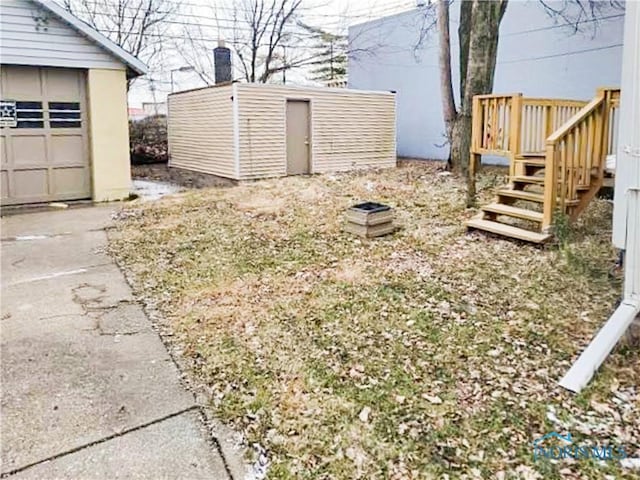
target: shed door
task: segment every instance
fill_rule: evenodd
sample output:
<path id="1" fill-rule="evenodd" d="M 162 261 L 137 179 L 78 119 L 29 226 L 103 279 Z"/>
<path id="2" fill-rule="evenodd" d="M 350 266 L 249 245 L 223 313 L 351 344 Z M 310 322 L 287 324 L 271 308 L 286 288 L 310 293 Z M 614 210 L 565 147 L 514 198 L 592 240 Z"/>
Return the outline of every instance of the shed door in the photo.
<path id="1" fill-rule="evenodd" d="M 17 119 L 16 126 L 0 126 L 1 185 L 1 204 L 6 205 L 90 198 L 91 190 L 87 130 L 85 83 L 85 71 L 77 69 L 8 66 L 2 65 L 0 81 L 0 96 L 5 110 L 11 110 L 14 101 Z"/>
<path id="2" fill-rule="evenodd" d="M 287 161 L 287 174 L 292 175 L 310 173 L 310 168 L 309 154 L 310 150 L 310 140 L 309 101 L 287 100 L 286 111 Z"/>

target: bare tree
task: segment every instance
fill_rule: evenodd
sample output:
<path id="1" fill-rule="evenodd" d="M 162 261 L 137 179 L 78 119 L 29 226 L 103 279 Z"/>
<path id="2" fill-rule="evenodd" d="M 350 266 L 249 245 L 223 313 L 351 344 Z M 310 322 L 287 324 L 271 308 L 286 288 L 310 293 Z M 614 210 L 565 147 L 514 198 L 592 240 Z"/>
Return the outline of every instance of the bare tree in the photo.
<path id="1" fill-rule="evenodd" d="M 266 83 L 272 75 L 286 67 L 286 59 L 278 57 L 278 51 L 282 46 L 295 37 L 297 11 L 300 7 L 302 0 L 242 0 L 233 2 L 233 14 L 232 44 L 246 81 Z"/>
<path id="2" fill-rule="evenodd" d="M 215 84 L 213 55 L 212 51 L 217 46 L 217 42 L 216 38 L 221 38 L 219 25 L 215 29 L 213 35 L 208 31 L 214 27 L 203 25 L 188 25 L 183 27 L 181 38 L 175 41 L 173 46 L 188 66 L 192 67 L 194 71 L 203 82 L 207 85 L 211 85 Z"/>
<path id="3" fill-rule="evenodd" d="M 63 5 L 70 12 L 86 22 L 129 53 L 140 59 L 152 68 L 154 61 L 163 47 L 163 35 L 167 33 L 169 26 L 169 21 L 176 12 L 177 4 L 170 0 L 64 0 Z M 130 88 L 132 80 L 127 83 Z"/>
<path id="4" fill-rule="evenodd" d="M 555 20 L 565 24 L 572 29 L 574 33 L 583 30 L 586 24 L 596 30 L 598 25 L 598 20 L 604 18 L 612 11 L 620 11 L 624 9 L 624 1 L 614 0 L 564 0 L 551 2 L 548 0 L 539 0 L 542 5 L 549 16 Z"/>
<path id="5" fill-rule="evenodd" d="M 221 38 L 234 52 L 234 78 L 244 80 L 251 83 L 264 83 L 272 81 L 275 75 L 296 68 L 318 64 L 324 52 L 324 48 L 313 43 L 315 37 L 303 26 L 301 0 L 241 0 L 228 5 L 212 7 L 213 17 L 207 16 L 215 20 L 215 24 L 185 25 L 181 41 L 176 43 L 175 47 L 187 64 L 193 68 L 203 82 L 210 85 L 214 83 L 213 73 L 214 69 L 212 51 Z"/>

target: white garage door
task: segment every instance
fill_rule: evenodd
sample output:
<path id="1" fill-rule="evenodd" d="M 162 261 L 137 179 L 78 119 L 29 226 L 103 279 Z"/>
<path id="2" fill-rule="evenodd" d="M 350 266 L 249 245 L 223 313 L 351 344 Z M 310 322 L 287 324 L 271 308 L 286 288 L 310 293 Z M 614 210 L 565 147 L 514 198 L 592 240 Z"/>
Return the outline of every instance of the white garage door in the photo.
<path id="1" fill-rule="evenodd" d="M 85 71 L 77 69 L 29 67 L 2 65 L 1 72 L 0 96 L 3 110 L 3 125 L 12 124 L 14 106 L 16 121 L 14 126 L 0 126 L 1 184 L 1 201 L 3 205 L 21 204 L 90 198 L 91 192 L 86 113 Z"/>

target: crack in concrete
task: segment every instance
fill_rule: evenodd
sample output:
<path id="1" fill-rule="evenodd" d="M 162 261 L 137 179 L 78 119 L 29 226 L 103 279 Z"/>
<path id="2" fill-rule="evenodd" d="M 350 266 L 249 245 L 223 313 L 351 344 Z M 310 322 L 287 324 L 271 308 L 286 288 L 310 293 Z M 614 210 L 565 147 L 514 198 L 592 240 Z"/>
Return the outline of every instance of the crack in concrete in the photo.
<path id="1" fill-rule="evenodd" d="M 112 333 L 104 331 L 101 321 L 106 314 L 111 311 L 116 310 L 124 305 L 138 305 L 134 300 L 120 300 L 113 304 L 105 305 L 100 305 L 104 298 L 107 288 L 105 285 L 96 285 L 84 283 L 77 286 L 72 289 L 72 301 L 80 306 L 83 310 L 83 315 L 95 320 L 95 326 L 91 329 L 85 329 L 85 331 L 98 331 L 100 336 L 110 336 L 114 337 L 121 336 L 130 336 L 139 334 L 143 330 L 116 331 Z M 83 297 L 79 290 L 84 289 L 96 291 L 96 296 L 92 296 Z"/>
<path id="2" fill-rule="evenodd" d="M 0 478 L 5 478 L 19 473 L 43 463 L 55 460 L 60 458 L 77 452 L 93 446 L 98 445 L 123 436 L 146 428 L 151 426 L 192 411 L 200 411 L 200 405 L 194 405 L 142 424 L 140 425 L 123 430 L 94 441 L 89 442 L 84 444 L 31 463 L 26 465 L 21 466 L 0 474 Z M 228 477 L 233 480 L 224 457 L 222 458 Z"/>
<path id="3" fill-rule="evenodd" d="M 69 317 L 84 316 L 84 314 L 77 314 L 71 313 L 69 314 L 60 314 L 48 316 L 40 317 L 39 316 L 38 321 L 40 321 L 49 320 L 59 318 Z"/>
<path id="4" fill-rule="evenodd" d="M 12 262 L 11 261 L 11 265 L 15 267 L 26 260 L 26 257 L 22 257 Z"/>

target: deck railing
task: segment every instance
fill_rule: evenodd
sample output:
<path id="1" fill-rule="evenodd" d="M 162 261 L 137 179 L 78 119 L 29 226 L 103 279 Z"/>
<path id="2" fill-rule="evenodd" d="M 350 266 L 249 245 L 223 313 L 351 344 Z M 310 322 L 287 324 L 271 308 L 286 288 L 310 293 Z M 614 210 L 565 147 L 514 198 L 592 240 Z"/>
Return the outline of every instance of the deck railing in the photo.
<path id="1" fill-rule="evenodd" d="M 521 98 L 520 94 L 512 95 L 476 95 L 473 100 L 472 125 L 472 143 L 471 150 L 479 154 L 483 154 L 503 156 L 509 156 L 515 147 L 511 140 L 514 136 L 512 119 L 519 117 L 512 114 L 518 111 L 518 102 Z"/>
<path id="2" fill-rule="evenodd" d="M 583 101 L 556 99 L 523 98 L 522 103 L 522 128 L 520 134 L 520 141 L 518 153 L 531 154 L 545 154 L 546 138 L 550 135 L 588 103 Z"/>
<path id="3" fill-rule="evenodd" d="M 550 135 L 588 103 L 584 101 L 557 99 L 530 98 L 517 94 L 500 95 L 491 94 L 474 96 L 472 119 L 472 153 L 510 157 L 521 154 L 545 154 L 546 139 Z"/>
<path id="4" fill-rule="evenodd" d="M 542 228 L 547 230 L 552 224 L 554 211 L 559 210 L 566 213 L 568 203 L 577 204 L 580 191 L 587 191 L 601 186 L 607 154 L 615 152 L 617 117 L 620 91 L 616 89 L 599 89 L 596 97 L 582 108 L 551 134 L 546 141 L 545 184 Z M 574 215 L 580 212 L 574 208 Z"/>

